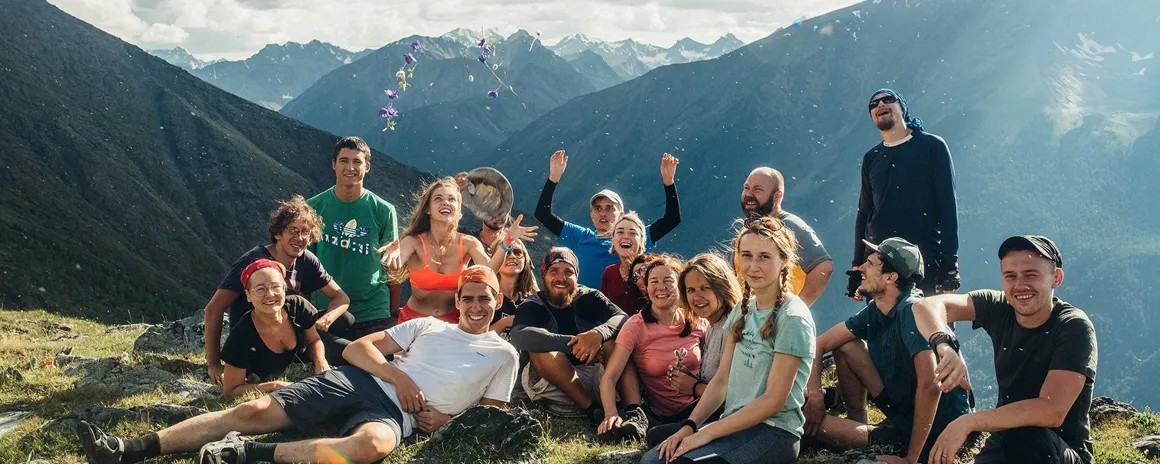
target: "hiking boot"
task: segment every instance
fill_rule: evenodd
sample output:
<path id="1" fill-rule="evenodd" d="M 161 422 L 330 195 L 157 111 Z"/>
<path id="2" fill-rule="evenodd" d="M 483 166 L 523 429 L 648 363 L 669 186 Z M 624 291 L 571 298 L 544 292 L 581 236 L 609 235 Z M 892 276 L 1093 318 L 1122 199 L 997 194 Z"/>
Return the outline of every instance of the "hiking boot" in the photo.
<path id="1" fill-rule="evenodd" d="M 119 438 L 109 436 L 99 428 L 81 420 L 76 427 L 76 431 L 89 464 L 121 464 L 124 452 L 124 442 Z"/>
<path id="2" fill-rule="evenodd" d="M 823 387 L 823 399 L 825 410 L 834 411 L 840 413 L 845 413 L 846 410 L 844 402 L 840 395 L 840 394 L 836 387 Z"/>
<path id="3" fill-rule="evenodd" d="M 643 408 L 639 407 L 625 411 L 622 416 L 623 421 L 619 428 L 620 434 L 622 440 L 640 440 L 645 437 L 649 424 L 648 418 Z"/>
<path id="4" fill-rule="evenodd" d="M 246 464 L 244 443 L 250 440 L 241 436 L 239 432 L 231 431 L 221 440 L 205 444 L 199 451 L 198 464 Z"/>

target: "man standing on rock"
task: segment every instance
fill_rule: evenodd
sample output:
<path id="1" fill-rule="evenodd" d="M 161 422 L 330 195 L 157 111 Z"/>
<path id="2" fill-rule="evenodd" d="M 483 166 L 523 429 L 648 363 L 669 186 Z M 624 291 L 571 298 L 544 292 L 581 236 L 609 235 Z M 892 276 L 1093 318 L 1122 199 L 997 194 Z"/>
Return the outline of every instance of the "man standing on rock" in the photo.
<path id="1" fill-rule="evenodd" d="M 891 464 L 916 463 L 923 458 L 947 424 L 970 411 L 968 392 L 961 387 L 943 395 L 935 382 L 936 359 L 925 338 L 918 334 L 911 306 L 922 297 L 914 284 L 923 278 L 924 264 L 917 246 L 901 239 L 890 237 L 877 246 L 867 245 L 873 252 L 859 269 L 864 275 L 859 291 L 870 300 L 866 307 L 843 323 L 839 323 L 817 338 L 818 354 L 833 352 L 837 367 L 838 386 L 846 405 L 847 418 L 826 416 L 821 386 L 822 370 L 821 356 L 816 356 L 807 387 L 807 401 L 803 411 L 806 419 L 805 432 L 829 445 L 845 449 L 879 445 L 889 447 L 876 460 Z M 877 425 L 867 425 L 866 393 L 886 417 Z"/>
<path id="2" fill-rule="evenodd" d="M 223 317 L 228 306 L 231 327 L 242 320 L 242 316 L 253 309 L 253 305 L 243 296 L 245 292 L 241 277 L 243 270 L 258 259 L 267 259 L 279 262 L 286 268 L 286 294 L 308 296 L 319 290 L 327 299 L 327 311 L 320 316 L 314 327 L 324 331 L 333 330 L 342 333 L 355 321 L 347 312 L 349 297 L 324 268 L 317 257 L 306 248 L 321 238 L 321 218 L 301 196 L 295 195 L 288 201 L 281 202 L 271 215 L 268 225 L 271 244 L 257 246 L 238 258 L 231 267 L 204 309 L 205 331 L 205 353 L 210 381 L 221 386 L 225 369 L 221 359 L 221 340 Z"/>
<path id="3" fill-rule="evenodd" d="M 393 311 L 400 307 L 401 290 L 399 284 L 388 284 L 388 274 L 381 264 L 376 249 L 396 240 L 398 235 L 397 215 L 394 206 L 364 187 L 364 180 L 371 167 L 371 151 L 366 142 L 357 137 L 344 137 L 337 142 L 332 152 L 332 164 L 336 177 L 336 185 L 306 201 L 322 216 L 323 229 L 322 238 L 315 250 L 319 259 L 350 296 L 350 312 L 356 321 L 348 334 L 337 334 L 352 340 L 392 326 Z M 325 304 L 326 299 L 320 299 L 318 306 Z"/>
<path id="4" fill-rule="evenodd" d="M 782 209 L 782 204 L 784 197 L 785 183 L 783 175 L 775 169 L 768 167 L 758 167 L 751 172 L 744 183 L 741 198 L 741 208 L 746 217 L 754 217 L 767 216 L 779 219 L 794 232 L 800 264 L 794 267 L 792 280 L 795 292 L 807 306 L 811 306 L 823 292 L 834 270 L 833 261 L 815 231 L 801 218 Z"/>
<path id="5" fill-rule="evenodd" d="M 857 270 L 869 254 L 863 242 L 878 243 L 888 237 L 899 237 L 917 245 L 926 259 L 925 277 L 917 286 L 927 296 L 953 292 L 959 288 L 957 253 L 959 247 L 954 167 L 947 144 L 941 137 L 924 131 L 920 119 L 912 118 L 901 95 L 890 88 L 875 91 L 869 103 L 870 118 L 880 132 L 883 140 L 864 155 L 861 172 L 861 190 L 854 233 L 854 253 L 847 290 L 850 298 L 862 300 L 856 291 L 860 274 Z"/>
<path id="6" fill-rule="evenodd" d="M 488 327 L 502 299 L 496 274 L 485 266 L 473 266 L 460 273 L 455 305 L 462 315 L 457 326 L 431 317 L 412 320 L 353 342 L 343 354 L 353 366 L 344 366 L 294 383 L 268 395 L 222 411 L 203 414 L 160 431 L 132 439 L 109 436 L 97 427 L 81 420 L 76 431 L 90 464 L 136 463 L 156 456 L 199 451 L 198 464 L 244 464 L 262 462 L 296 463 L 319 462 L 375 462 L 389 455 L 415 428 L 431 433 L 474 404 L 504 407 L 510 399 L 518 366 L 517 351 Z M 327 427 L 339 427 L 342 438 L 322 438 L 289 443 L 264 443 L 243 439 L 240 434 L 265 434 L 295 427 L 310 434 Z M 402 352 L 407 353 L 388 362 L 385 356 Z"/>
<path id="7" fill-rule="evenodd" d="M 1097 365 L 1097 342 L 1093 326 L 1085 312 L 1054 296 L 1054 292 L 1063 282 L 1062 256 L 1055 244 L 1045 236 L 1011 236 L 1000 245 L 998 254 L 1004 291 L 976 290 L 964 295 L 944 295 L 922 299 L 912 306 L 918 329 L 942 360 L 936 369 L 936 377 L 945 392 L 959 384 L 965 376 L 967 368 L 958 354 L 958 343 L 946 324 L 955 321 L 973 321 L 973 329 L 983 328 L 992 339 L 998 388 L 998 400 L 996 409 L 969 414 L 952 421 L 939 437 L 929 455 L 931 464 L 950 464 L 967 436 L 973 432 L 991 432 L 988 442 L 974 460 L 975 464 L 1021 463 L 1090 463 L 1093 458 L 1093 446 L 1090 435 L 1089 414 Z"/>
<path id="8" fill-rule="evenodd" d="M 578 285 L 579 261 L 569 248 L 554 247 L 543 258 L 542 269 L 545 288 L 518 306 L 510 335 L 511 344 L 529 355 L 530 364 L 523 372 L 520 383 L 532 400 L 544 400 L 552 411 L 564 414 L 580 413 L 598 423 L 604 417 L 598 401 L 604 358 L 611 353 L 616 336 L 627 315 L 599 291 Z M 626 411 L 626 422 L 638 427 L 642 438 L 648 425 L 643 411 L 638 408 L 634 412 Z M 640 393 L 639 388 L 627 394 L 636 400 L 626 399 L 626 403 L 640 404 Z"/>
<path id="9" fill-rule="evenodd" d="M 549 178 L 544 186 L 535 211 L 535 217 L 550 231 L 558 236 L 557 243 L 574 251 L 578 257 L 580 265 L 579 284 L 593 289 L 600 288 L 603 272 L 609 266 L 619 262 L 619 256 L 610 253 L 613 226 L 626 210 L 620 196 L 611 190 L 605 189 L 598 192 L 590 198 L 591 218 L 594 229 L 586 228 L 563 220 L 553 213 L 552 206 L 554 192 L 566 169 L 568 158 L 562 149 L 551 155 Z M 675 185 L 675 175 L 679 160 L 666 152 L 662 157 L 660 169 L 665 192 L 666 205 L 664 216 L 647 227 L 646 250 L 653 249 L 654 244 L 678 226 L 681 220 L 679 202 Z"/>

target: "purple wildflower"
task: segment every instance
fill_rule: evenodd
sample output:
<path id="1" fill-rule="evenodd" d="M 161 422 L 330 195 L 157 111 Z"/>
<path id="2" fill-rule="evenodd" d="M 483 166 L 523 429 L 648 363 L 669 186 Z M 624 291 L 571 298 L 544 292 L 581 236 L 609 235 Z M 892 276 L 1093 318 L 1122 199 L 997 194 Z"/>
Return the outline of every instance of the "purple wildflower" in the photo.
<path id="1" fill-rule="evenodd" d="M 386 112 L 386 116 L 384 117 L 390 118 L 394 118 L 398 117 L 399 113 L 397 109 L 393 107 L 387 107 L 389 108 L 385 108 Z"/>
<path id="2" fill-rule="evenodd" d="M 410 53 L 408 53 L 404 55 L 404 56 L 406 64 L 409 65 L 413 64 L 417 61 L 414 56 Z"/>
<path id="3" fill-rule="evenodd" d="M 485 63 L 489 56 L 485 53 L 484 53 L 480 55 L 479 55 L 478 59 L 481 63 Z"/>
<path id="4" fill-rule="evenodd" d="M 394 99 L 398 97 L 399 95 L 397 91 L 388 89 L 389 90 L 385 90 L 385 92 L 386 96 L 390 99 Z"/>
<path id="5" fill-rule="evenodd" d="M 411 45 L 414 51 L 417 52 L 419 51 L 422 45 L 420 41 L 416 40 L 418 41 L 413 42 Z"/>
<path id="6" fill-rule="evenodd" d="M 486 43 L 486 38 L 482 39 L 480 39 L 478 46 L 482 48 L 485 47 Z"/>
<path id="7" fill-rule="evenodd" d="M 390 114 L 389 110 L 394 108 L 387 109 L 389 108 L 381 108 L 379 114 L 380 118 L 388 118 Z"/>
<path id="8" fill-rule="evenodd" d="M 496 90 L 492 90 L 487 93 L 487 94 L 490 98 L 495 99 L 497 99 L 499 95 L 497 91 Z"/>

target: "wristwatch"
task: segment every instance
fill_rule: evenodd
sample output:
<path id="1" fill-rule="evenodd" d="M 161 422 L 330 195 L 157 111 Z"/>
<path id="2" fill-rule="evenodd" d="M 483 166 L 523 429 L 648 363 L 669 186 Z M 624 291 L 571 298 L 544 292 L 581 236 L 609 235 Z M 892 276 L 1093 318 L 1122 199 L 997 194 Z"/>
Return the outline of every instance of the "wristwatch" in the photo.
<path id="1" fill-rule="evenodd" d="M 928 339 L 928 343 L 931 349 L 937 353 L 938 345 L 945 343 L 952 347 L 952 348 L 957 354 L 960 350 L 960 347 L 956 337 L 952 334 L 944 331 L 935 331 Z"/>

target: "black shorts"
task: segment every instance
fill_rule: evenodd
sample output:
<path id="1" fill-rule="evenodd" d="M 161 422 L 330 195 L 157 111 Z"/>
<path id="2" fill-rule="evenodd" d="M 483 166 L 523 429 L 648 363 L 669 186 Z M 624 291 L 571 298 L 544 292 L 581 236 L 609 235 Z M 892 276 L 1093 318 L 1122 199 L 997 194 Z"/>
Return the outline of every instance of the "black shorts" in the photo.
<path id="1" fill-rule="evenodd" d="M 370 374 L 354 366 L 342 366 L 291 384 L 270 394 L 280 405 L 296 428 L 308 433 L 315 433 L 320 429 L 337 427 L 341 436 L 349 435 L 356 427 L 369 422 L 381 422 L 392 428 L 395 433 L 397 447 L 402 439 L 403 414 L 399 408 L 386 394 Z"/>

